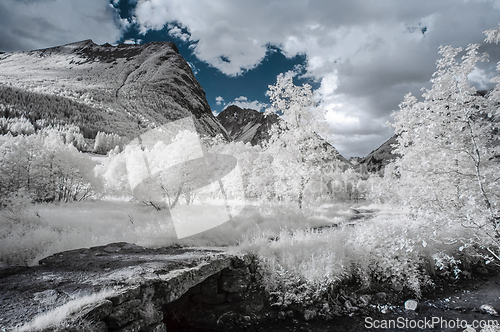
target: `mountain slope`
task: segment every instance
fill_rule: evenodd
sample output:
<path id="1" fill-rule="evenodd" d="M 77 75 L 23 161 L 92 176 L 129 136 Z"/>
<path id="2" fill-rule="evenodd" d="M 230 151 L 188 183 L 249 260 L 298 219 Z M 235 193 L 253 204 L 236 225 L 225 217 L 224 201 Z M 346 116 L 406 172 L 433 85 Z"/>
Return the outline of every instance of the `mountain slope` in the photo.
<path id="1" fill-rule="evenodd" d="M 396 134 L 389 139 L 385 142 L 378 148 L 374 150 L 364 157 L 359 160 L 359 166 L 362 171 L 367 171 L 371 173 L 379 172 L 385 168 L 385 166 L 398 157 L 398 155 L 391 153 L 394 149 L 393 145 L 398 143 Z"/>
<path id="2" fill-rule="evenodd" d="M 90 40 L 80 42 L 36 51 L 0 54 L 0 112 L 7 112 L 9 116 L 22 115 L 34 120 L 49 117 L 58 121 L 74 123 L 83 128 L 86 138 L 93 138 L 97 131 L 113 132 L 123 136 L 132 137 L 145 130 L 193 114 L 199 134 L 211 135 L 221 134 L 227 138 L 227 134 L 212 114 L 203 90 L 194 76 L 188 64 L 182 57 L 173 43 L 158 42 L 141 45 L 96 45 Z"/>

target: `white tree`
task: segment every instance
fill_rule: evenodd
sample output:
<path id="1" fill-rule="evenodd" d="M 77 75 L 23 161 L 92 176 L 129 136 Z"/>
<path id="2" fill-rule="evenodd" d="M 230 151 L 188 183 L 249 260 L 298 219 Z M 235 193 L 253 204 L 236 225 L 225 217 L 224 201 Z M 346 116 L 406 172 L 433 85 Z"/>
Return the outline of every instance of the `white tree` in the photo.
<path id="1" fill-rule="evenodd" d="M 423 101 L 419 101 L 409 93 L 400 106 L 400 112 L 395 113 L 395 126 L 399 144 L 396 150 L 402 157 L 395 162 L 400 178 L 397 182 L 406 199 L 406 203 L 417 211 L 423 211 L 435 221 L 457 223 L 483 230 L 485 234 L 498 243 L 500 235 L 500 216 L 499 212 L 500 192 L 500 166 L 495 156 L 499 156 L 497 127 L 499 123 L 494 118 L 498 113 L 498 94 L 490 93 L 485 96 L 477 92 L 468 79 L 471 72 L 475 70 L 477 62 L 485 60 L 485 55 L 478 53 L 478 44 L 468 46 L 460 60 L 456 59 L 463 49 L 448 46 L 440 48 L 441 59 L 437 63 L 437 69 L 432 78 L 432 88 L 423 94 Z"/>
<path id="2" fill-rule="evenodd" d="M 94 164 L 91 159 L 80 152 L 71 144 L 65 144 L 62 140 L 59 132 L 53 129 L 44 131 L 31 135 L 7 136 L 0 148 L 0 189 L 3 194 L 15 194 L 19 192 L 23 192 L 31 196 L 32 200 L 37 202 L 82 200 L 93 194 L 93 190 L 99 186 L 93 172 Z"/>
<path id="3" fill-rule="evenodd" d="M 278 76 L 276 84 L 269 87 L 268 93 L 272 106 L 266 110 L 266 114 L 275 114 L 280 115 L 282 120 L 275 124 L 271 131 L 271 136 L 261 156 L 255 162 L 255 171 L 253 177 L 253 188 L 261 188 L 261 196 L 269 197 L 273 196 L 279 200 L 292 201 L 297 203 L 300 209 L 303 205 L 305 189 L 308 184 L 315 174 L 326 171 L 329 164 L 335 159 L 334 150 L 318 134 L 325 135 L 328 127 L 325 121 L 324 111 L 314 100 L 311 86 L 307 84 L 300 86 L 293 85 L 293 75 L 287 74 Z"/>
<path id="4" fill-rule="evenodd" d="M 114 149 L 118 146 L 121 151 L 124 143 L 124 139 L 118 135 L 114 133 L 98 132 L 95 138 L 94 146 L 93 151 L 99 154 L 105 154 Z"/>

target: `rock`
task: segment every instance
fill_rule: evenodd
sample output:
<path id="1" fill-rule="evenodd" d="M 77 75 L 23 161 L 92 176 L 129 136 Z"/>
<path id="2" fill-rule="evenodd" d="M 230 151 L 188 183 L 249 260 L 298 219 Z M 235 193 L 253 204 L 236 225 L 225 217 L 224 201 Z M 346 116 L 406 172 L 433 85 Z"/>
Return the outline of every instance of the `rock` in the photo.
<path id="1" fill-rule="evenodd" d="M 109 300 L 114 304 L 112 305 L 116 306 L 122 303 L 131 299 L 139 297 L 140 292 L 142 287 L 138 286 L 134 286 L 129 288 L 125 290 L 123 290 L 119 293 L 109 298 Z"/>
<path id="2" fill-rule="evenodd" d="M 404 287 L 403 284 L 402 284 L 398 282 L 394 282 L 392 286 L 392 289 L 396 292 L 400 292 L 402 291 Z"/>
<path id="3" fill-rule="evenodd" d="M 142 301 L 138 299 L 134 299 L 126 302 L 114 308 L 110 315 L 106 317 L 106 322 L 109 327 L 113 328 L 117 328 L 121 327 L 130 322 L 134 321 L 138 316 L 138 308 Z"/>
<path id="4" fill-rule="evenodd" d="M 346 300 L 344 304 L 345 308 L 349 311 L 355 311 L 359 309 L 358 307 L 353 306 L 351 301 L 350 300 Z"/>
<path id="5" fill-rule="evenodd" d="M 139 321 L 134 321 L 116 330 L 114 330 L 112 331 L 119 332 L 140 332 L 142 329 L 144 323 L 142 321 L 138 320 Z"/>
<path id="6" fill-rule="evenodd" d="M 235 105 L 230 105 L 219 114 L 217 118 L 227 131 L 232 139 L 235 141 L 241 141 L 244 143 L 250 142 L 252 145 L 256 145 L 268 140 L 270 136 L 270 130 L 273 124 L 277 123 L 280 119 L 274 115 L 265 117 L 264 114 L 252 109 L 242 109 Z"/>
<path id="7" fill-rule="evenodd" d="M 250 294 L 245 296 L 245 300 L 242 302 L 238 303 L 238 308 L 242 311 L 247 314 L 254 314 L 259 312 L 264 308 L 265 304 L 263 297 L 259 294 Z"/>
<path id="8" fill-rule="evenodd" d="M 251 277 L 249 269 L 246 267 L 242 268 L 234 269 L 226 269 L 222 271 L 220 287 L 222 290 L 233 293 L 242 292 L 246 291 L 251 281 Z"/>
<path id="9" fill-rule="evenodd" d="M 176 247 L 156 248 L 145 248 L 120 243 L 109 245 L 62 252 L 44 259 L 41 266 L 15 270 L 0 275 L 0 326 L 8 331 L 31 321 L 40 313 L 40 307 L 46 312 L 54 311 L 69 300 L 68 294 L 78 293 L 82 299 L 93 299 L 91 303 L 84 306 L 75 313 L 68 316 L 64 324 L 66 331 L 80 331 L 83 326 L 90 326 L 89 331 L 128 331 L 144 331 L 149 327 L 160 330 L 164 306 L 186 295 L 191 302 L 195 292 L 187 292 L 191 287 L 205 297 L 201 300 L 203 304 L 214 303 L 222 313 L 237 309 L 241 313 L 249 316 L 264 309 L 265 303 L 261 290 L 252 283 L 246 293 L 228 293 L 220 291 L 210 298 L 205 294 L 201 294 L 201 283 L 208 279 L 215 286 L 210 276 L 220 274 L 222 270 L 233 266 L 232 262 L 233 256 L 217 249 L 197 249 Z M 247 268 L 232 269 L 226 272 L 227 277 L 236 280 L 246 273 L 249 281 L 251 277 Z M 226 294 L 233 294 L 234 298 L 243 296 L 244 300 L 237 303 L 226 303 Z M 103 249 L 110 246 L 121 248 L 118 252 L 109 253 Z M 208 289 L 204 285 L 204 293 Z"/>
<path id="10" fill-rule="evenodd" d="M 369 295 L 361 295 L 359 299 L 359 304 L 357 304 L 361 307 L 365 307 L 369 305 L 372 297 Z"/>
<path id="11" fill-rule="evenodd" d="M 218 291 L 218 284 L 219 274 L 214 274 L 216 275 L 211 276 L 204 281 L 200 284 L 200 293 L 203 294 L 211 295 L 212 294 L 216 294 Z"/>
<path id="12" fill-rule="evenodd" d="M 342 307 L 339 305 L 335 305 L 331 307 L 331 313 L 336 316 L 341 316 L 342 311 Z"/>
<path id="13" fill-rule="evenodd" d="M 250 256 L 246 255 L 242 256 L 236 256 L 233 260 L 233 267 L 236 268 L 241 268 L 249 266 L 252 262 L 252 260 Z"/>
<path id="14" fill-rule="evenodd" d="M 139 317 L 144 321 L 146 325 L 152 325 L 154 324 L 162 321 L 164 316 L 163 311 L 161 307 L 157 307 L 151 302 L 146 302 L 148 303 L 143 303 L 139 309 Z"/>
<path id="15" fill-rule="evenodd" d="M 309 321 L 315 318 L 317 314 L 318 313 L 314 310 L 305 310 L 304 313 L 304 319 L 307 321 Z"/>
<path id="16" fill-rule="evenodd" d="M 288 318 L 293 318 L 294 316 L 294 311 L 292 310 L 288 310 L 286 313 L 286 314 Z"/>
<path id="17" fill-rule="evenodd" d="M 237 303 L 241 302 L 246 298 L 240 293 L 228 293 L 226 298 L 227 302 L 232 303 Z"/>
<path id="18" fill-rule="evenodd" d="M 498 317 L 499 315 L 497 310 L 492 306 L 488 304 L 484 304 L 479 307 L 479 312 L 486 314 L 488 314 L 492 316 Z"/>
<path id="19" fill-rule="evenodd" d="M 91 331 L 94 332 L 108 332 L 108 328 L 104 321 L 99 321 L 91 323 Z"/>
<path id="20" fill-rule="evenodd" d="M 92 309 L 87 312 L 84 316 L 85 321 L 86 320 L 93 321 L 99 321 L 110 315 L 113 309 L 113 303 L 109 300 L 104 300 L 102 301 L 96 305 L 92 305 Z"/>
<path id="21" fill-rule="evenodd" d="M 142 332 L 167 332 L 166 325 L 162 322 L 152 325 L 149 326 L 139 331 Z"/>
<path id="22" fill-rule="evenodd" d="M 286 313 L 284 311 L 280 311 L 279 313 L 278 311 L 278 319 L 283 320 L 286 318 Z"/>
<path id="23" fill-rule="evenodd" d="M 106 252 L 111 253 L 115 253 L 121 251 L 121 247 L 117 246 L 109 245 L 105 247 L 102 249 Z"/>
<path id="24" fill-rule="evenodd" d="M 480 267 L 482 266 L 478 267 L 475 270 L 476 273 L 482 276 L 488 276 L 489 274 L 489 270 L 484 267 Z"/>
<path id="25" fill-rule="evenodd" d="M 387 299 L 387 294 L 384 292 L 379 292 L 375 294 L 374 299 L 380 302 L 385 302 Z"/>
<path id="26" fill-rule="evenodd" d="M 417 301 L 413 300 L 407 300 L 404 304 L 405 310 L 414 311 L 417 309 L 418 303 Z"/>

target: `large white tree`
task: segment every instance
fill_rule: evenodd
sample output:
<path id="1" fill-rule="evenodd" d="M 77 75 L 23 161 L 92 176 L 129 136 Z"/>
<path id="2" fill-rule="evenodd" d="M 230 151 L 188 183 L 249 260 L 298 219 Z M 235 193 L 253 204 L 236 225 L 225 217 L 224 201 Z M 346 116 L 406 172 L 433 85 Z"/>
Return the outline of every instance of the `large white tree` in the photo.
<path id="1" fill-rule="evenodd" d="M 325 135 L 328 131 L 328 126 L 325 121 L 324 111 L 314 99 L 311 86 L 307 84 L 296 86 L 293 82 L 293 74 L 282 74 L 278 76 L 276 84 L 269 86 L 268 94 L 271 101 L 271 107 L 266 110 L 266 114 L 278 114 L 282 120 L 273 126 L 269 141 L 260 157 L 255 162 L 255 171 L 250 185 L 256 193 L 262 197 L 273 198 L 280 200 L 296 202 L 301 209 L 303 205 L 306 187 L 315 176 L 321 176 L 320 172 L 325 172 L 336 157 L 334 151 L 322 138 L 319 134 Z"/>
<path id="2" fill-rule="evenodd" d="M 500 237 L 500 182 L 499 137 L 498 133 L 499 119 L 498 106 L 500 101 L 497 87 L 486 94 L 478 92 L 469 80 L 469 76 L 476 68 L 477 63 L 486 59 L 486 55 L 478 52 L 479 44 L 468 45 L 465 51 L 448 46 L 440 48 L 441 59 L 437 61 L 437 70 L 431 79 L 432 89 L 424 91 L 421 102 L 410 94 L 406 95 L 399 112 L 395 112 L 395 127 L 399 144 L 396 150 L 402 157 L 396 161 L 395 165 L 399 178 L 397 187 L 404 197 L 404 201 L 416 211 L 423 212 L 438 224 L 455 223 L 485 231 L 481 233 L 497 243 Z"/>

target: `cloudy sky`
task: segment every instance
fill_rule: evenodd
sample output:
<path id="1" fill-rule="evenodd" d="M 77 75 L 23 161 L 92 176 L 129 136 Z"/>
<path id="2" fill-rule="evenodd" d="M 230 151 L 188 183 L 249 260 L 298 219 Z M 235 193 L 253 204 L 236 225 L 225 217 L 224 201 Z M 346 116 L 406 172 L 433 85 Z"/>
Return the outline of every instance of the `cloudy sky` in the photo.
<path id="1" fill-rule="evenodd" d="M 497 26 L 500 22 L 500 0 L 251 0 L 93 0 L 79 1 L 57 0 L 1 0 L 0 5 L 0 51 L 9 52 L 49 47 L 86 39 L 93 39 L 95 43 L 142 43 L 158 40 L 174 41 L 191 66 L 204 89 L 213 111 L 218 112 L 231 103 L 245 107 L 263 110 L 269 101 L 265 94 L 269 84 L 274 84 L 279 73 L 293 71 L 297 73 L 295 84 L 308 83 L 312 85 L 322 106 L 328 111 L 327 116 L 335 136 L 334 144 L 344 156 L 364 156 L 392 136 L 393 132 L 387 123 L 407 92 L 419 95 L 421 87 L 429 87 L 429 80 L 434 70 L 439 45 L 465 46 L 470 43 L 482 43 L 484 39 L 483 31 Z M 495 63 L 500 59 L 500 46 L 488 45 L 482 49 L 490 54 L 490 62 L 481 65 L 472 77 L 479 88 L 489 88 L 489 80 L 494 74 Z"/>

